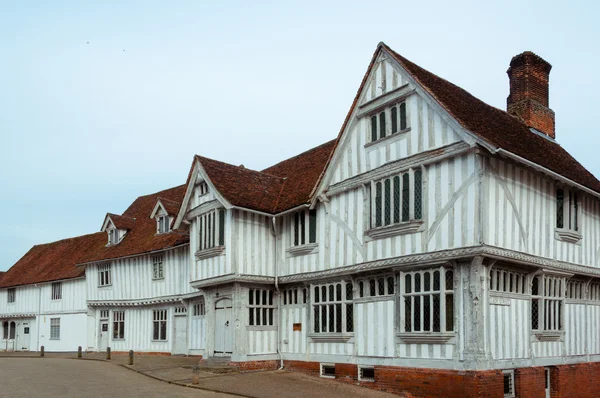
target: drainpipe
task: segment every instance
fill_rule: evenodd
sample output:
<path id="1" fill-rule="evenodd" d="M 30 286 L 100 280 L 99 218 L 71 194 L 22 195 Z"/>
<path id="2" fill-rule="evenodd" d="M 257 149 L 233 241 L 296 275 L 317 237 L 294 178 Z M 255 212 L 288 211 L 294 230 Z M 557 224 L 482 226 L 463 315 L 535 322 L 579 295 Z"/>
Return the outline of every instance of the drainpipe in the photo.
<path id="1" fill-rule="evenodd" d="M 280 363 L 279 370 L 282 370 L 284 366 L 281 351 L 281 306 L 280 293 L 278 283 L 278 262 L 277 239 L 277 223 L 276 218 L 274 215 L 272 218 L 272 233 L 275 239 L 274 252 L 274 259 L 275 287 L 277 294 L 277 312 L 278 314 L 277 319 L 278 323 L 277 328 L 277 352 L 279 357 Z"/>
<path id="2" fill-rule="evenodd" d="M 37 335 L 36 352 L 40 351 L 39 350 L 40 344 L 39 346 L 40 338 L 41 318 L 41 288 L 42 287 L 37 284 L 33 285 L 38 288 L 39 292 L 38 309 L 38 318 L 36 324 L 37 331 Z"/>

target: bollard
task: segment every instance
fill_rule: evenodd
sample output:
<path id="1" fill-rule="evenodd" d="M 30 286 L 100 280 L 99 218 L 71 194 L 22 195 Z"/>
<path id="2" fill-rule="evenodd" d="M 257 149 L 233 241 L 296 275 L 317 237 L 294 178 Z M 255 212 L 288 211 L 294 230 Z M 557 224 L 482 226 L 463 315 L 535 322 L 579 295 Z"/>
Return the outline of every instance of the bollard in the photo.
<path id="1" fill-rule="evenodd" d="M 83 347 L 79 346 L 78 345 L 77 358 L 82 358 L 82 348 Z"/>
<path id="2" fill-rule="evenodd" d="M 107 347 L 107 354 L 106 358 L 107 360 L 111 360 L 111 348 L 109 347 Z"/>
<path id="3" fill-rule="evenodd" d="M 40 348 L 40 356 L 43 357 L 44 357 L 44 354 L 45 348 L 46 347 L 42 346 Z"/>
<path id="4" fill-rule="evenodd" d="M 129 364 L 130 366 L 134 365 L 134 354 L 133 350 L 130 350 L 129 353 Z"/>

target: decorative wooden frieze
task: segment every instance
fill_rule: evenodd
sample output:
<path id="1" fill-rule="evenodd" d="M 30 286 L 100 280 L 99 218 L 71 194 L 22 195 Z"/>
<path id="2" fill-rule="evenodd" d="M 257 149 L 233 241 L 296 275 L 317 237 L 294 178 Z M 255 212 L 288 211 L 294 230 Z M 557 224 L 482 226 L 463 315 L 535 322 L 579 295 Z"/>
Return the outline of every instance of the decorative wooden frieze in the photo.
<path id="1" fill-rule="evenodd" d="M 562 331 L 541 331 L 543 332 L 538 332 L 534 333 L 535 339 L 536 337 L 537 341 L 543 342 L 550 341 L 563 341 L 564 339 L 564 332 Z"/>
<path id="2" fill-rule="evenodd" d="M 222 254 L 225 250 L 225 246 L 216 246 L 211 248 L 200 251 L 197 251 L 195 254 L 196 259 L 199 260 L 205 259 L 218 256 Z"/>
<path id="3" fill-rule="evenodd" d="M 365 235 L 373 239 L 379 239 L 391 237 L 398 235 L 410 234 L 413 233 L 420 232 L 424 224 L 422 220 L 414 220 L 408 222 L 370 229 L 365 232 Z"/>
<path id="4" fill-rule="evenodd" d="M 293 257 L 302 255 L 318 253 L 318 243 L 310 243 L 308 244 L 300 245 L 291 247 L 286 250 L 287 257 Z"/>
<path id="5" fill-rule="evenodd" d="M 349 334 L 311 334 L 313 335 L 309 335 L 309 336 L 313 342 L 334 342 L 343 343 L 347 342 L 354 337 L 353 335 Z"/>
<path id="6" fill-rule="evenodd" d="M 503 297 L 499 297 L 495 296 L 497 297 L 490 297 L 489 300 L 489 304 L 491 305 L 506 306 L 510 306 L 511 304 L 510 298 Z"/>

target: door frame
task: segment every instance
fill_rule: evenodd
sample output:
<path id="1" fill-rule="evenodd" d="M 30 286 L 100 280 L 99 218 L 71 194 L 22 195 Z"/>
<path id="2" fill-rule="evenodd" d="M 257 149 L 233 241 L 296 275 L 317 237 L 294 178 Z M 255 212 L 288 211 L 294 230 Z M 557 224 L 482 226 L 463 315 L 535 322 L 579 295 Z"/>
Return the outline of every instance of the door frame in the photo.
<path id="1" fill-rule="evenodd" d="M 99 320 L 98 329 L 98 351 L 106 350 L 106 348 L 110 346 L 110 318 L 102 318 Z M 102 336 L 103 330 L 102 332 L 102 327 L 103 323 L 107 325 L 107 329 L 106 334 L 107 332 L 106 343 L 106 347 L 102 347 L 102 342 L 103 338 Z"/>
<path id="2" fill-rule="evenodd" d="M 233 301 L 232 297 L 226 296 L 227 297 L 222 297 L 216 300 L 214 304 L 214 314 L 215 312 L 214 320 L 213 341 L 213 356 L 226 357 L 230 356 L 233 352 L 234 346 L 235 336 L 233 335 L 232 342 L 230 347 L 231 351 L 216 351 L 216 337 L 218 332 L 217 325 L 217 319 L 219 310 L 230 310 L 230 315 L 228 320 L 229 324 L 228 328 L 233 326 L 232 318 L 233 320 Z M 223 305 L 224 301 L 229 301 L 229 305 Z M 230 332 L 233 334 L 233 330 Z M 226 349 L 226 347 L 223 348 Z"/>
<path id="3" fill-rule="evenodd" d="M 187 355 L 188 353 L 189 323 L 188 314 L 188 310 L 187 306 L 175 307 L 178 308 L 185 308 L 185 312 L 179 312 L 173 311 L 173 326 L 172 331 L 173 341 L 171 349 L 172 354 L 177 355 L 182 355 L 180 354 Z M 185 341 L 184 339 L 185 346 L 183 352 L 175 352 L 176 343 L 177 339 L 177 319 L 182 319 L 185 318 L 185 323 L 184 321 L 185 329 Z"/>

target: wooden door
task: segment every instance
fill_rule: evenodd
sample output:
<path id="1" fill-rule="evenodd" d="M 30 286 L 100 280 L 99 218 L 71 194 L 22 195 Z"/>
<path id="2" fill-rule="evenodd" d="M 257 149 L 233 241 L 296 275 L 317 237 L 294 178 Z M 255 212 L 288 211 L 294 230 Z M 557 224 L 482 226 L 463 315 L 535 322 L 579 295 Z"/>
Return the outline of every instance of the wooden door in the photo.
<path id="1" fill-rule="evenodd" d="M 109 321 L 107 320 L 102 320 L 100 321 L 99 342 L 99 351 L 105 351 L 108 346 L 109 336 Z"/>
<path id="2" fill-rule="evenodd" d="M 17 333 L 18 334 L 17 339 L 18 337 L 18 350 L 27 351 L 29 351 L 30 347 L 30 323 L 28 322 L 22 322 Z"/>
<path id="3" fill-rule="evenodd" d="M 187 316 L 174 316 L 174 331 L 173 354 L 187 354 Z"/>
<path id="4" fill-rule="evenodd" d="M 233 335 L 232 312 L 232 303 L 231 299 L 222 299 L 215 304 L 215 343 L 214 356 L 230 356 L 233 350 Z"/>

